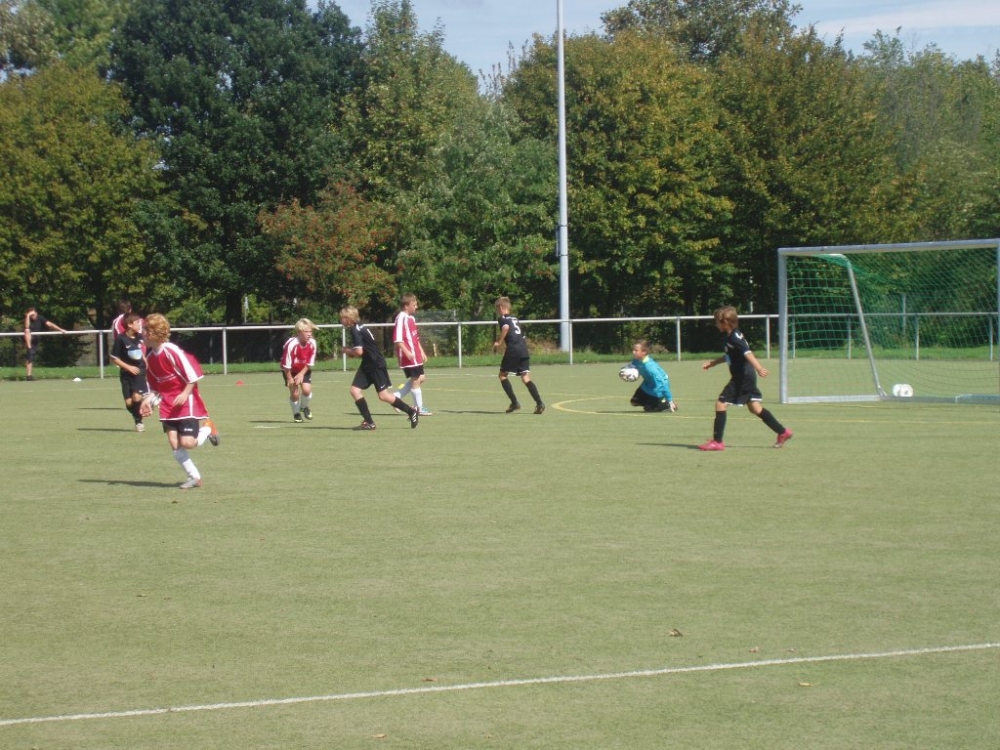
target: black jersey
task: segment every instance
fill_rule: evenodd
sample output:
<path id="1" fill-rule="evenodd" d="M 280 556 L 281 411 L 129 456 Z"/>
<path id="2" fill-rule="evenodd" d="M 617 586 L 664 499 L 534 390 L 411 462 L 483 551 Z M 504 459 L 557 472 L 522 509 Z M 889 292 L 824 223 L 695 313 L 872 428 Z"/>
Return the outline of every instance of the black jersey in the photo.
<path id="1" fill-rule="evenodd" d="M 144 345 L 141 338 L 133 338 L 124 333 L 116 336 L 111 352 L 111 356 L 129 364 L 139 368 L 140 374 L 144 373 L 146 369 L 146 363 L 144 357 Z M 120 374 L 121 377 L 132 377 L 123 370 Z"/>
<path id="2" fill-rule="evenodd" d="M 387 367 L 384 355 L 379 347 L 371 330 L 359 322 L 351 327 L 352 348 L 363 348 L 361 366 L 368 369 L 381 368 Z"/>
<path id="3" fill-rule="evenodd" d="M 506 352 L 512 354 L 517 354 L 521 356 L 528 356 L 528 348 L 517 318 L 509 315 L 503 315 L 498 318 L 498 325 L 502 331 L 505 325 L 508 327 L 505 339 Z"/>
<path id="4" fill-rule="evenodd" d="M 742 332 L 738 329 L 734 329 L 725 337 L 725 354 L 731 376 L 735 378 L 742 377 L 748 367 L 752 368 L 745 356 L 752 351 Z"/>

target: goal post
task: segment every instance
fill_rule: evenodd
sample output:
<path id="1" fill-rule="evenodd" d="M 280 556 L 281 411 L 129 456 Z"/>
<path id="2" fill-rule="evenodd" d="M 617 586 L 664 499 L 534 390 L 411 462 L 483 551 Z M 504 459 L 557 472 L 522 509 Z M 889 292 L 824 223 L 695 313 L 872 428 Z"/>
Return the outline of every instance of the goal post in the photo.
<path id="1" fill-rule="evenodd" d="M 778 248 L 780 359 L 780 399 L 782 403 L 892 401 L 917 401 L 1000 404 L 1000 239 L 962 241 L 784 248 Z"/>

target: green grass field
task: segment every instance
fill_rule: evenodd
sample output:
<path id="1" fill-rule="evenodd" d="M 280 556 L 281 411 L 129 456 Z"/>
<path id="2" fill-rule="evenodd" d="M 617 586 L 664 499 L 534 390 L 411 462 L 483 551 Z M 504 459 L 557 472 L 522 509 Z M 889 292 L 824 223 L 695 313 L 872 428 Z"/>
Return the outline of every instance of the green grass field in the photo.
<path id="1" fill-rule="evenodd" d="M 201 390 L 222 433 L 222 446 L 192 452 L 206 485 L 186 493 L 175 488 L 184 478 L 156 424 L 138 435 L 121 405 L 117 380 L 0 382 L 5 473 L 0 512 L 0 746 L 6 750 L 212 748 L 460 748 L 862 750 L 993 748 L 1000 746 L 1000 467 L 1000 408 L 933 404 L 779 405 L 776 372 L 762 383 L 769 407 L 796 435 L 783 450 L 772 450 L 773 433 L 744 410 L 731 410 L 724 453 L 704 454 L 695 447 L 710 437 L 713 403 L 727 373 L 664 359 L 681 411 L 646 415 L 627 406 L 632 387 L 617 380 L 618 363 L 536 367 L 534 376 L 549 410 L 532 416 L 525 388 L 514 385 L 526 409 L 510 416 L 493 368 L 430 370 L 424 400 L 436 412 L 415 430 L 371 396 L 378 431 L 351 432 L 360 419 L 348 396 L 349 373 L 317 373 L 312 423 L 294 424 L 277 373 L 208 376 Z"/>

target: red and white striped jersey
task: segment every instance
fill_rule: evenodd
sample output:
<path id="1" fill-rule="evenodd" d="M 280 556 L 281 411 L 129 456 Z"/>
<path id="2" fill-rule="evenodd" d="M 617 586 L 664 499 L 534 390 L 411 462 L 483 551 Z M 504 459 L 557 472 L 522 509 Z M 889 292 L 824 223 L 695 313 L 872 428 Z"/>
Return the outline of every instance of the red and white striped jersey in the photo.
<path id="1" fill-rule="evenodd" d="M 297 336 L 293 336 L 284 343 L 281 361 L 281 369 L 290 371 L 293 375 L 297 374 L 306 367 L 314 367 L 317 352 L 315 340 L 310 338 L 305 343 L 301 342 Z"/>
<path id="2" fill-rule="evenodd" d="M 426 360 L 423 356 L 423 352 L 420 342 L 418 328 L 414 316 L 402 310 L 396 317 L 393 340 L 395 345 L 399 366 L 403 368 L 421 365 L 425 364 Z M 413 356 L 408 358 L 404 352 L 401 344 L 405 344 Z"/>
<path id="3" fill-rule="evenodd" d="M 204 376 L 200 367 L 194 357 L 172 342 L 166 342 L 158 348 L 147 352 L 147 380 L 150 388 L 160 393 L 163 398 L 159 408 L 159 417 L 161 421 L 187 419 L 208 419 L 208 414 L 196 384 L 188 397 L 179 404 L 174 405 L 175 399 L 189 383 L 196 383 Z"/>

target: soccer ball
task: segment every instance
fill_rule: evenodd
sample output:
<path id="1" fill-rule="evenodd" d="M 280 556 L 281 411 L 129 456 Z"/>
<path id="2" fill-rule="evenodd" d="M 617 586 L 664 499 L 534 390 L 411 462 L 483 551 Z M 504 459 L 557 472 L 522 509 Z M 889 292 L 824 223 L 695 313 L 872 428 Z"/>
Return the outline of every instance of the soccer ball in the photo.
<path id="1" fill-rule="evenodd" d="M 632 383 L 630 382 L 635 382 L 640 378 L 640 374 L 638 370 L 630 365 L 626 365 L 619 370 L 619 377 L 622 381 Z"/>
<path id="2" fill-rule="evenodd" d="M 151 414 L 156 412 L 162 400 L 162 396 L 158 392 L 150 391 L 144 395 L 141 404 L 140 411 L 144 413 L 148 409 Z"/>
<path id="3" fill-rule="evenodd" d="M 905 398 L 909 398 L 913 396 L 913 389 L 911 385 L 907 384 L 895 384 L 892 389 L 892 395 L 896 397 Z"/>

